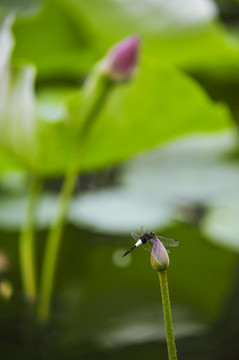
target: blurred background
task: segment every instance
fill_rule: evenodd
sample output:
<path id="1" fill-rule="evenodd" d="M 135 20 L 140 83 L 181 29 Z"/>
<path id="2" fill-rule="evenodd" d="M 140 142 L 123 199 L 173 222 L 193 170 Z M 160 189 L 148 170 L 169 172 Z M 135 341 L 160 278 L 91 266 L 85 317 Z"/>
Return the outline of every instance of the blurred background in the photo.
<path id="1" fill-rule="evenodd" d="M 140 247 L 123 259 L 122 254 L 134 244 L 129 231 L 140 232 L 140 226 L 179 241 L 181 245 L 171 251 L 168 275 L 178 355 L 180 359 L 239 359 L 239 157 L 238 134 L 239 112 L 239 2 L 218 0 L 100 0 L 0 0 L 0 304 L 0 352 L 3 359 L 82 359 L 86 360 L 167 359 L 167 352 L 158 279 L 150 264 L 150 253 Z M 59 255 L 50 322 L 44 327 L 38 325 L 24 296 L 19 263 L 19 235 L 25 220 L 30 179 L 35 173 L 44 180 L 37 213 L 36 254 L 39 277 L 48 229 L 56 211 L 58 197 L 74 139 L 74 124 L 81 101 L 81 89 L 93 66 L 113 44 L 131 34 L 138 34 L 141 38 L 140 58 L 137 72 L 131 81 L 120 86 L 106 105 L 91 133 L 70 207 Z"/>

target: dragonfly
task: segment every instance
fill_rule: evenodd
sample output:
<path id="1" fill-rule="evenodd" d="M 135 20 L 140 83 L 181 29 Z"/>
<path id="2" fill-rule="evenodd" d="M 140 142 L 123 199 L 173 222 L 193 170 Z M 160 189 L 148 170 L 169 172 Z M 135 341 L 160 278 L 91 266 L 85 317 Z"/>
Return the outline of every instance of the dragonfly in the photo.
<path id="1" fill-rule="evenodd" d="M 163 237 L 158 235 L 154 232 L 146 232 L 143 226 L 141 226 L 141 235 L 139 235 L 133 232 L 130 233 L 131 235 L 136 241 L 135 245 L 128 250 L 127 252 L 122 255 L 124 257 L 137 247 L 143 244 L 150 243 L 151 246 L 153 246 L 155 240 L 156 240 L 157 237 L 165 247 L 167 251 L 167 252 L 171 252 L 166 248 L 169 247 L 174 247 L 179 245 L 179 242 L 176 240 L 168 238 Z"/>

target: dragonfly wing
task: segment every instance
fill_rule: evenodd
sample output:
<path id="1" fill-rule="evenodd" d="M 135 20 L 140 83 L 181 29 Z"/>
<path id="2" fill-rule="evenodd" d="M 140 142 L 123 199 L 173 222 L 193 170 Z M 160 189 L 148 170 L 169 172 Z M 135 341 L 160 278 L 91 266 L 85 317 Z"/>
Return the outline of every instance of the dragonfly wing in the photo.
<path id="1" fill-rule="evenodd" d="M 146 232 L 144 226 L 141 226 L 141 235 L 145 234 Z"/>
<path id="2" fill-rule="evenodd" d="M 168 246 L 175 247 L 179 245 L 180 243 L 176 240 L 168 238 L 166 238 L 161 236 L 157 236 L 164 246 Z"/>
<path id="3" fill-rule="evenodd" d="M 143 249 L 147 251 L 152 251 L 153 242 L 149 241 L 146 242 L 146 243 L 142 245 Z"/>
<path id="4" fill-rule="evenodd" d="M 130 234 L 137 242 L 139 240 L 141 236 L 133 232 L 130 232 Z"/>

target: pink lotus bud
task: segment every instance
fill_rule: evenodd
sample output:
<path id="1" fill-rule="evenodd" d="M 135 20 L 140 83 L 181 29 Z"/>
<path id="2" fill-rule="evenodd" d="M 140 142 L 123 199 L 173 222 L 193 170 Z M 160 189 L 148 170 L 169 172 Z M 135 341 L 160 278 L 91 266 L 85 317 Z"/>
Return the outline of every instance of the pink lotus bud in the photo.
<path id="1" fill-rule="evenodd" d="M 156 239 L 153 246 L 151 254 L 151 264 L 154 270 L 158 271 L 159 272 L 163 271 L 167 269 L 169 265 L 169 259 L 167 251 L 163 245 L 159 240 L 157 237 Z"/>
<path id="2" fill-rule="evenodd" d="M 129 79 L 133 74 L 137 64 L 138 60 L 138 56 L 139 44 L 140 40 L 138 36 L 133 35 L 127 38 L 126 38 L 112 47 L 106 55 L 102 62 L 103 72 L 108 75 L 111 80 L 118 81 L 124 81 Z"/>

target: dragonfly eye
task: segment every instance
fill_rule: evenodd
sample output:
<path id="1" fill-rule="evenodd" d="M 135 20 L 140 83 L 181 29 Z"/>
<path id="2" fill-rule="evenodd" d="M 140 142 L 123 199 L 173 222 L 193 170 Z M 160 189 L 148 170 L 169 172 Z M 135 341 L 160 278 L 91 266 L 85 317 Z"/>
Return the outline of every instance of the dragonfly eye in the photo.
<path id="1" fill-rule="evenodd" d="M 150 232 L 151 237 L 152 236 L 156 236 L 156 233 L 154 232 Z"/>

